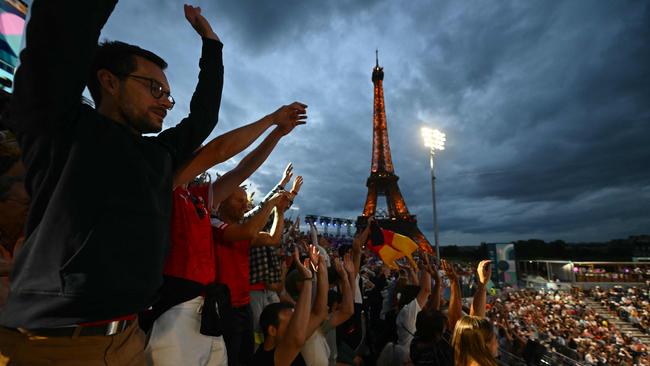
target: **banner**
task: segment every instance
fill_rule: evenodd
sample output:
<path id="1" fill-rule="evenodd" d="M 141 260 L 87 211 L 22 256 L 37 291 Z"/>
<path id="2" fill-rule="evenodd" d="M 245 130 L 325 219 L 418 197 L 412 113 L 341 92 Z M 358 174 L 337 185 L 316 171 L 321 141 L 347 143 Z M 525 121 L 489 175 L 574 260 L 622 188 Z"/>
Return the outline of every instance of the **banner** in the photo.
<path id="1" fill-rule="evenodd" d="M 491 278 L 494 284 L 496 284 L 500 287 L 507 286 L 516 286 L 517 282 L 515 249 L 513 243 L 488 243 L 488 256 L 492 263 L 492 274 Z"/>

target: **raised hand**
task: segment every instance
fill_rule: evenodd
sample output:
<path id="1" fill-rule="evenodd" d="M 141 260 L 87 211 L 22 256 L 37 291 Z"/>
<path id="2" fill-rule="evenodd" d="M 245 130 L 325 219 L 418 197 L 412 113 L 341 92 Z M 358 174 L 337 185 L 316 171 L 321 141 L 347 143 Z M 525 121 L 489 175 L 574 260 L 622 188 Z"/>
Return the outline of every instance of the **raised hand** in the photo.
<path id="1" fill-rule="evenodd" d="M 216 40 L 220 42 L 219 38 L 213 30 L 210 24 L 201 13 L 201 8 L 185 4 L 184 7 L 184 11 L 185 17 L 198 34 L 202 37 Z"/>
<path id="2" fill-rule="evenodd" d="M 268 202 L 272 203 L 272 204 L 277 206 L 281 201 L 286 200 L 291 200 L 291 195 L 286 191 L 282 190 L 277 192 L 270 198 Z"/>
<path id="3" fill-rule="evenodd" d="M 274 122 L 278 127 L 284 136 L 289 133 L 298 125 L 305 124 L 307 118 L 306 111 L 307 105 L 299 102 L 294 102 L 294 103 L 287 105 L 281 107 L 273 113 L 272 118 Z"/>
<path id="4" fill-rule="evenodd" d="M 298 249 L 294 247 L 294 254 L 293 252 L 294 261 L 296 265 L 296 268 L 303 277 L 303 278 L 308 279 L 312 279 L 313 275 L 309 267 L 313 265 L 313 263 L 311 263 L 309 258 L 307 258 L 302 262 L 300 261 Z"/>
<path id="5" fill-rule="evenodd" d="M 276 207 L 279 212 L 284 213 L 288 208 L 292 202 L 292 200 L 293 196 L 289 193 L 285 191 L 280 192 L 282 193 L 280 197 L 276 203 Z"/>
<path id="6" fill-rule="evenodd" d="M 443 259 L 441 262 L 442 268 L 445 273 L 447 277 L 452 282 L 458 281 L 458 277 L 453 266 L 450 263 Z"/>
<path id="7" fill-rule="evenodd" d="M 354 237 L 352 245 L 352 248 L 355 253 L 360 253 L 362 247 L 366 242 L 367 241 L 370 230 L 370 224 L 374 221 L 374 217 L 369 217 L 367 223 L 366 228 L 365 226 L 364 230 Z"/>
<path id="8" fill-rule="evenodd" d="M 429 254 L 423 251 L 421 256 L 423 261 L 424 266 L 427 271 L 436 281 L 439 281 L 440 277 L 438 270 L 438 268 L 432 262 L 430 258 L 429 259 Z"/>
<path id="9" fill-rule="evenodd" d="M 310 244 L 309 248 L 308 253 L 311 263 L 312 269 L 314 272 L 318 272 L 319 268 L 320 260 L 321 258 L 319 250 L 316 246 Z"/>
<path id="10" fill-rule="evenodd" d="M 291 191 L 289 192 L 294 196 L 296 196 L 299 192 L 303 183 L 303 177 L 301 176 L 297 176 L 294 180 Z"/>
<path id="11" fill-rule="evenodd" d="M 484 260 L 479 263 L 477 270 L 480 284 L 485 285 L 486 285 L 490 278 L 491 272 L 491 261 L 489 260 Z"/>
<path id="12" fill-rule="evenodd" d="M 336 271 L 338 274 L 340 278 L 345 279 L 348 277 L 346 270 L 344 267 L 343 260 L 340 258 L 336 258 L 333 260 L 335 267 Z"/>
<path id="13" fill-rule="evenodd" d="M 291 162 L 289 162 L 283 173 L 282 179 L 281 180 L 279 184 L 280 186 L 285 187 L 288 182 L 290 181 L 293 174 L 292 169 L 293 171 L 293 167 Z"/>

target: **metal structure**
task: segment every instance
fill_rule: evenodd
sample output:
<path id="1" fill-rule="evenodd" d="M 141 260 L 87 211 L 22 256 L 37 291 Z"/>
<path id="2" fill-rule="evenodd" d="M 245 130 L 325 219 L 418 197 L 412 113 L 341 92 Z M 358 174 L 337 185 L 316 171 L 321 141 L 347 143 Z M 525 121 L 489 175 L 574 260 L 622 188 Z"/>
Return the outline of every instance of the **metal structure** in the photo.
<path id="1" fill-rule="evenodd" d="M 364 228 L 367 224 L 367 219 L 372 216 L 377 216 L 377 201 L 379 197 L 385 197 L 387 205 L 386 216 L 376 219 L 381 227 L 400 233 L 413 239 L 422 249 L 431 252 L 431 244 L 421 232 L 417 226 L 416 216 L 410 214 L 397 183 L 399 178 L 395 173 L 391 155 L 387 126 L 387 121 L 384 102 L 383 81 L 384 75 L 383 68 L 379 66 L 377 55 L 377 61 L 372 73 L 372 80 L 374 87 L 373 132 L 373 138 L 371 172 L 366 184 L 368 192 L 362 215 L 357 218 L 357 229 Z"/>
<path id="2" fill-rule="evenodd" d="M 435 183 L 434 162 L 435 150 L 444 150 L 444 146 L 446 139 L 445 134 L 437 130 L 424 127 L 421 131 L 424 141 L 425 146 L 429 148 L 430 152 L 430 168 L 432 187 L 433 218 L 434 232 L 434 239 L 436 252 L 436 256 L 439 262 L 440 255 L 439 248 L 439 230 L 437 218 L 436 196 Z"/>

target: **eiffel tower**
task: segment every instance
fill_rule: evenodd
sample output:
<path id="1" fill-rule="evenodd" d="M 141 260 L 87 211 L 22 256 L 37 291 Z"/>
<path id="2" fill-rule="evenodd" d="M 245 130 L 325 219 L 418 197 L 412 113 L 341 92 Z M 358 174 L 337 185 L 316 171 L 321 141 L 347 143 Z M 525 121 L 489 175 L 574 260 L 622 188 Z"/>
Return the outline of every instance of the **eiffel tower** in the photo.
<path id="1" fill-rule="evenodd" d="M 377 216 L 377 200 L 380 196 L 386 199 L 387 211 L 384 217 L 376 217 L 376 220 L 382 228 L 394 231 L 409 237 L 417 243 L 421 249 L 432 252 L 431 244 L 422 233 L 417 226 L 416 216 L 409 213 L 408 209 L 397 183 L 399 178 L 394 171 L 387 131 L 387 123 L 384 102 L 383 83 L 384 73 L 378 62 L 378 51 L 376 51 L 376 65 L 373 70 L 372 79 L 374 86 L 373 138 L 371 173 L 366 184 L 368 192 L 362 216 L 357 217 L 357 226 L 361 229 L 366 226 L 368 217 Z"/>

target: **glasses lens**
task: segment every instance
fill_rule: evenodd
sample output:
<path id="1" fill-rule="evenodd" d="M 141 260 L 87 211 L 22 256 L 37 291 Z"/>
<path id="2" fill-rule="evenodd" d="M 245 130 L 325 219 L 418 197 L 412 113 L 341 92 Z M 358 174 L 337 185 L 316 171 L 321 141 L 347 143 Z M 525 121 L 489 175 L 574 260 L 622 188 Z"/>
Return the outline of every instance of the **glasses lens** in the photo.
<path id="1" fill-rule="evenodd" d="M 173 97 L 172 98 L 171 94 L 168 94 L 168 98 L 167 96 L 168 101 L 172 104 L 171 105 L 169 108 L 170 111 L 174 106 L 175 104 L 175 101 Z"/>
<path id="2" fill-rule="evenodd" d="M 151 80 L 151 93 L 153 97 L 157 99 L 160 98 L 163 94 L 164 93 L 163 86 L 154 80 Z"/>

